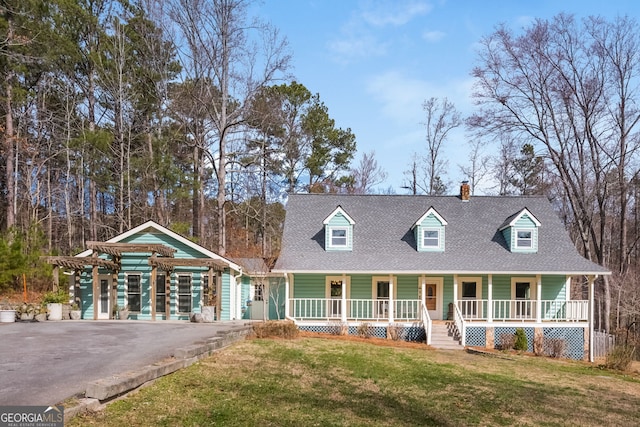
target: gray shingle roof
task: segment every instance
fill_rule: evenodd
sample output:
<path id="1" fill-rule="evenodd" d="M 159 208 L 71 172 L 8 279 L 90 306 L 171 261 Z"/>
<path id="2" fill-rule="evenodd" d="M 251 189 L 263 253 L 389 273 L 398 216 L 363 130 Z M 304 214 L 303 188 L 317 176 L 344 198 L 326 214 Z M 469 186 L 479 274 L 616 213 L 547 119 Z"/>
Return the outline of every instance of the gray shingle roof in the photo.
<path id="1" fill-rule="evenodd" d="M 582 257 L 576 250 L 560 220 L 545 197 L 499 197 L 477 196 L 465 203 L 456 196 L 348 195 L 315 195 L 301 194 L 288 197 L 282 251 L 273 271 L 302 272 L 353 272 L 400 273 L 404 272 L 439 273 L 519 273 L 608 274 L 606 269 Z M 526 207 L 540 221 L 538 253 L 533 254 L 511 253 L 499 228 L 509 219 Z M 445 229 L 445 249 L 444 253 L 418 252 L 412 226 L 431 206 L 449 222 Z M 353 232 L 353 252 L 328 252 L 324 250 L 324 231 L 323 220 L 340 205 L 355 221 Z"/>

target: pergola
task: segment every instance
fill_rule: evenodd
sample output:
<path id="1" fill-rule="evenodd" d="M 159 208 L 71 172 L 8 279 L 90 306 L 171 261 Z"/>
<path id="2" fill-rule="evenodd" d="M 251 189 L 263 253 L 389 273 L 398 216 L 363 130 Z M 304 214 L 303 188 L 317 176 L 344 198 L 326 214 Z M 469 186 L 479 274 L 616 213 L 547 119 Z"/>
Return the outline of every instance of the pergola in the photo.
<path id="1" fill-rule="evenodd" d="M 79 289 L 80 273 L 87 266 L 92 266 L 92 284 L 93 292 L 94 320 L 98 319 L 99 287 L 99 266 L 111 271 L 113 291 L 111 293 L 111 302 L 113 308 L 116 304 L 118 274 L 121 269 L 121 258 L 124 253 L 151 253 L 148 262 L 151 267 L 150 294 L 152 320 L 156 320 L 156 281 L 158 268 L 162 271 L 172 272 L 176 267 L 208 267 L 208 280 L 210 285 L 214 283 L 214 274 L 223 271 L 226 265 L 218 260 L 207 258 L 173 258 L 177 249 L 161 244 L 117 243 L 87 241 L 85 246 L 93 251 L 92 256 L 53 256 L 45 257 L 45 261 L 54 266 L 54 286 L 56 290 L 59 285 L 59 268 L 63 267 L 75 271 L 75 289 Z M 170 295 L 171 280 L 170 275 L 166 275 L 166 294 Z M 170 313 L 170 298 L 166 298 L 166 304 L 165 313 Z M 220 280 L 216 281 L 217 294 L 220 295 Z M 109 255 L 111 260 L 100 258 L 101 254 Z M 215 274 L 218 279 L 221 275 Z M 220 310 L 220 306 L 215 309 Z"/>

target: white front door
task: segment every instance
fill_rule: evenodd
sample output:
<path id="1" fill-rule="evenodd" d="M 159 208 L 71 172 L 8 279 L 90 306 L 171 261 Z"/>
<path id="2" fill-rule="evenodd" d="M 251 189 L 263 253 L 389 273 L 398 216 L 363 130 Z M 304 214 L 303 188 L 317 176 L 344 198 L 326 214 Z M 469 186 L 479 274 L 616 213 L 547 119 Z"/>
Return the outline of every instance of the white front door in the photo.
<path id="1" fill-rule="evenodd" d="M 111 303 L 110 299 L 111 291 L 111 278 L 106 275 L 100 275 L 99 278 L 99 287 L 98 310 L 98 319 L 110 319 L 110 313 Z"/>

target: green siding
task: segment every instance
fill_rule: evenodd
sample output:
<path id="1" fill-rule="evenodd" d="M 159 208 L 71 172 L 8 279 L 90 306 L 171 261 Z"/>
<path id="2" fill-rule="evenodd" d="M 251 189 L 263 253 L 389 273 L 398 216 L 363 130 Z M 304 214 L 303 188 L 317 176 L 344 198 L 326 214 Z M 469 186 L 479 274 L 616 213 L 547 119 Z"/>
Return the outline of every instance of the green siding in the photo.
<path id="1" fill-rule="evenodd" d="M 163 244 L 178 250 L 174 255 L 175 258 L 200 258 L 204 257 L 202 253 L 191 247 L 163 233 L 155 232 L 143 232 L 145 233 L 140 233 L 130 236 L 122 241 L 122 243 L 160 244 Z"/>
<path id="2" fill-rule="evenodd" d="M 517 220 L 513 227 L 509 227 L 503 231 L 509 245 L 512 252 L 533 253 L 537 252 L 538 248 L 538 228 L 533 220 L 526 214 L 525 214 Z M 517 235 L 516 230 L 524 230 L 531 231 L 532 239 L 532 244 L 531 248 L 517 248 L 516 245 Z M 504 232 L 504 231 L 509 230 L 508 236 Z"/>
<path id="3" fill-rule="evenodd" d="M 414 275 L 402 275 L 397 277 L 397 285 L 396 298 L 400 300 L 400 299 L 404 299 L 417 300 L 419 295 L 418 276 Z"/>
<path id="4" fill-rule="evenodd" d="M 351 278 L 350 287 L 351 293 L 349 297 L 352 299 L 372 299 L 372 275 L 352 275 Z"/>
<path id="5" fill-rule="evenodd" d="M 511 276 L 503 275 L 494 275 L 492 278 L 493 297 L 491 298 L 494 300 L 512 300 L 511 289 Z"/>
<path id="6" fill-rule="evenodd" d="M 240 300 L 241 311 L 240 316 L 243 320 L 249 318 L 250 312 L 246 309 L 248 308 L 247 304 L 247 300 L 249 300 L 250 294 L 250 286 L 251 278 L 248 276 L 241 276 L 241 283 L 240 295 L 241 301 Z"/>
<path id="7" fill-rule="evenodd" d="M 294 278 L 294 283 L 293 298 L 325 298 L 326 294 L 326 284 L 325 275 L 317 274 L 296 274 Z"/>
<path id="8" fill-rule="evenodd" d="M 566 300 L 566 276 L 557 276 L 545 275 L 541 277 L 542 281 L 542 300 L 558 300 L 562 301 Z"/>
<path id="9" fill-rule="evenodd" d="M 342 213 L 338 212 L 331 218 L 325 226 L 325 250 L 330 251 L 351 251 L 353 248 L 353 236 L 354 228 L 349 221 Z M 329 247 L 331 239 L 330 231 L 332 227 L 343 227 L 347 228 L 347 243 L 346 247 Z"/>
<path id="10" fill-rule="evenodd" d="M 445 250 L 445 227 L 437 217 L 432 213 L 425 217 L 414 229 L 415 237 L 417 244 L 417 250 L 423 252 L 441 252 Z M 423 229 L 437 229 L 439 232 L 439 246 L 436 248 L 423 246 Z"/>
<path id="11" fill-rule="evenodd" d="M 222 288 L 220 298 L 221 296 L 221 307 L 220 320 L 231 320 L 230 317 L 230 270 L 226 267 L 222 274 Z"/>
<path id="12" fill-rule="evenodd" d="M 276 278 L 269 278 L 269 301 L 268 305 L 269 309 L 269 319 L 272 320 L 284 319 L 285 313 L 285 284 L 284 280 Z"/>

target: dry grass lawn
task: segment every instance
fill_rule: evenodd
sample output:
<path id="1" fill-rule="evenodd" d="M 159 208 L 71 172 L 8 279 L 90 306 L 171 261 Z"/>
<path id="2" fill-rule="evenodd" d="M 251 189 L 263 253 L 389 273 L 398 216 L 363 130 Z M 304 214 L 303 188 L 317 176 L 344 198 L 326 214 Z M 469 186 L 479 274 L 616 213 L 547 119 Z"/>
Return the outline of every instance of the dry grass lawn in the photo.
<path id="1" fill-rule="evenodd" d="M 319 426 L 496 425 L 565 425 L 569 426 L 638 425 L 640 418 L 640 379 L 639 375 L 611 372 L 585 363 L 517 355 L 502 357 L 481 356 L 460 351 L 439 351 L 427 349 L 424 345 L 371 339 L 347 340 L 304 336 L 293 340 L 253 339 L 242 342 L 175 374 L 162 378 L 152 385 L 108 406 L 104 411 L 75 418 L 69 425 L 188 426 L 222 425 L 227 426 Z"/>

